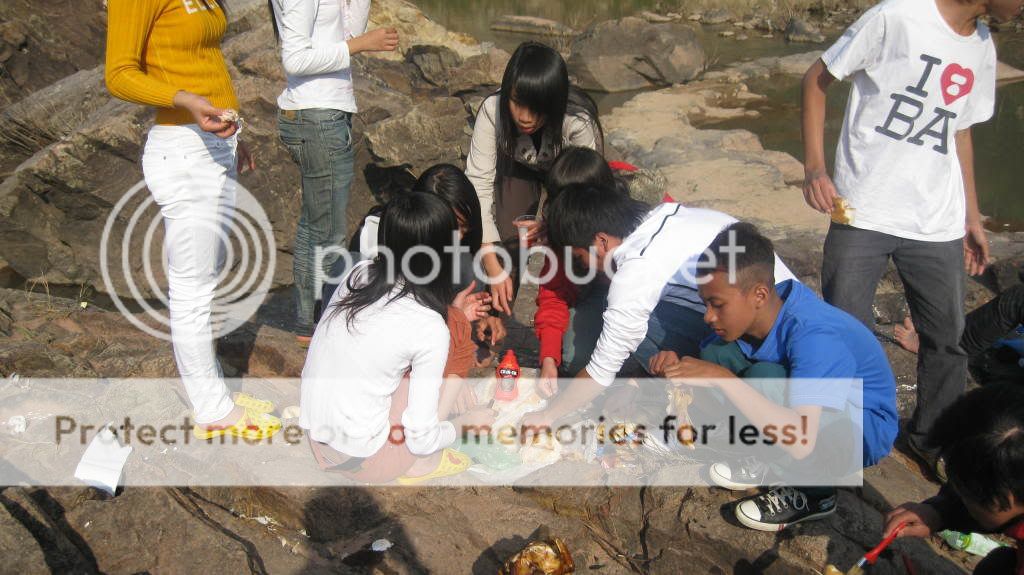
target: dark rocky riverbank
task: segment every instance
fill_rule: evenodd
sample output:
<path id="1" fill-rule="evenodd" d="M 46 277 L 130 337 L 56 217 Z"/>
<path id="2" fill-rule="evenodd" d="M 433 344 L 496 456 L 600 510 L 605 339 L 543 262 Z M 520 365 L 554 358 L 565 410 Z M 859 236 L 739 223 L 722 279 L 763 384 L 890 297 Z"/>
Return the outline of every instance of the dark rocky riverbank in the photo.
<path id="1" fill-rule="evenodd" d="M 569 543 L 580 573 L 820 573 L 828 562 L 847 567 L 878 541 L 883 512 L 897 503 L 924 498 L 938 490 L 905 459 L 895 454 L 865 473 L 864 487 L 841 490 L 838 514 L 779 534 L 753 532 L 736 525 L 723 510 L 733 495 L 713 488 L 615 488 L 615 475 L 563 461 L 559 470 L 568 476 L 585 474 L 604 486 L 584 489 L 514 488 L 212 487 L 128 488 L 111 499 L 88 487 L 0 487 L 0 549 L 8 572 L 83 572 L 420 573 L 491 573 L 543 526 Z M 99 45 L 104 25 L 100 0 L 58 3 L 33 16 L 27 1 L 3 5 L 18 22 L 72 16 L 83 35 L 56 44 L 61 28 L 19 34 L 20 24 L 3 24 L 0 57 L 13 83 L 4 84 L 6 132 L 0 138 L 0 281 L 0 317 L 0 424 L 17 414 L 17 395 L 34 379 L 50 377 L 175 377 L 170 345 L 142 334 L 119 313 L 100 309 L 83 289 L 81 301 L 47 296 L 46 284 L 99 288 L 98 241 L 106 217 L 121 194 L 141 179 L 138 157 L 149 112 L 108 98 L 103 87 Z M 823 220 L 804 205 L 795 184 L 802 176 L 793 157 L 765 149 L 750 131 L 713 129 L 717 120 L 754 114 L 746 105 L 758 98 L 743 83 L 753 75 L 797 70 L 806 63 L 798 58 L 745 63 L 685 85 L 643 94 L 605 118 L 610 154 L 662 172 L 678 201 L 721 209 L 758 223 L 773 237 L 783 258 L 806 284 L 817 287 Z M 353 223 L 377 200 L 433 162 L 463 162 L 474 108 L 498 82 L 508 54 L 427 21 L 414 6 L 399 0 L 374 1 L 373 24 L 398 26 L 402 36 L 401 53 L 387 58 L 358 58 L 358 175 L 349 214 Z M 279 254 L 275 286 L 290 284 L 290 247 L 298 212 L 298 173 L 276 139 L 275 98 L 284 79 L 262 1 L 232 2 L 232 36 L 224 45 L 261 170 L 241 178 L 269 214 Z M 297 404 L 298 387 L 275 387 L 271 378 L 298 376 L 305 356 L 289 333 L 254 321 L 217 343 L 226 373 L 273 395 L 280 406 Z M 974 561 L 933 541 L 899 540 L 873 573 L 903 573 L 902 553 L 910 557 L 920 573 L 961 573 Z M 1024 236 L 1002 233 L 992 239 L 999 261 L 982 280 L 970 282 L 970 308 L 1019 281 Z M 532 356 L 533 287 L 525 286 L 519 300 L 509 341 L 527 364 Z M 53 443 L 28 441 L 49 420 L 32 420 L 24 437 L 3 438 L 0 464 L 58 450 Z M 882 335 L 906 313 L 896 275 L 888 273 L 875 305 Z M 885 342 L 900 384 L 901 413 L 912 408 L 914 356 Z M 295 466 L 298 473 L 316 473 L 308 453 L 268 447 L 263 460 Z M 132 398 L 178 414 L 189 410 L 178 390 L 154 387 L 151 396 Z M 383 537 L 395 544 L 383 555 L 367 552 L 368 544 Z M 159 469 L 159 465 L 130 459 L 131 472 Z M 37 279 L 32 290 L 21 288 L 26 279 Z M 659 474 L 683 473 L 667 465 Z M 82 398 L 98 405 L 109 397 Z"/>

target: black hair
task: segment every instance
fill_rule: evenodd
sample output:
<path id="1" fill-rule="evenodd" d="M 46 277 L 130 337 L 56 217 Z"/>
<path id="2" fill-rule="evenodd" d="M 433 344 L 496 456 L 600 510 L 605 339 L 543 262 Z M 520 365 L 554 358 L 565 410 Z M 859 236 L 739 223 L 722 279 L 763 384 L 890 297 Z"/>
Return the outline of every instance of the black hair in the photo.
<path id="1" fill-rule="evenodd" d="M 280 30 L 278 29 L 276 13 L 274 7 L 275 0 L 268 0 L 267 4 L 272 26 L 273 32 L 276 40 L 280 43 Z"/>
<path id="2" fill-rule="evenodd" d="M 737 222 L 727 227 L 717 235 L 698 260 L 696 267 L 698 277 L 705 276 L 717 271 L 729 271 L 730 262 L 734 262 L 736 278 L 741 289 L 745 290 L 757 283 L 762 283 L 773 289 L 775 283 L 774 271 L 775 263 L 775 254 L 773 244 L 767 237 L 763 236 L 755 225 L 745 222 Z"/>
<path id="3" fill-rule="evenodd" d="M 466 221 L 468 229 L 463 242 L 468 245 L 472 254 L 476 253 L 480 248 L 482 241 L 482 224 L 481 209 L 478 196 L 473 185 L 461 169 L 451 164 L 437 164 L 424 171 L 414 185 L 412 190 L 435 194 L 446 200 Z"/>
<path id="4" fill-rule="evenodd" d="M 449 258 L 444 257 L 444 248 L 452 244 L 457 234 L 457 223 L 452 208 L 448 202 L 436 195 L 422 192 L 411 192 L 394 197 L 385 207 L 378 230 L 378 246 L 384 247 L 366 269 L 368 280 L 363 286 L 355 286 L 355 274 L 350 274 L 346 284 L 349 291 L 332 308 L 330 320 L 343 313 L 347 313 L 347 325 L 351 330 L 356 315 L 386 296 L 389 303 L 410 294 L 416 302 L 438 313 L 447 321 L 447 310 L 455 295 L 451 279 L 452 265 Z M 404 277 L 404 267 L 417 278 L 427 278 L 433 269 L 439 271 L 428 284 Z M 422 251 L 423 247 L 440 257 L 436 260 Z M 419 248 L 410 256 L 406 256 L 414 248 Z"/>
<path id="5" fill-rule="evenodd" d="M 597 106 L 591 97 L 581 90 L 570 85 L 567 65 L 561 55 L 551 47 L 538 42 L 528 41 L 520 44 L 511 57 L 504 71 L 499 96 L 496 124 L 496 148 L 498 152 L 496 177 L 500 178 L 511 172 L 515 154 L 515 146 L 519 133 L 509 109 L 509 101 L 514 101 L 544 118 L 543 132 L 549 134 L 555 157 L 561 152 L 563 125 L 567 114 L 583 116 L 594 126 L 597 133 L 598 147 L 603 153 L 603 131 L 599 122 Z"/>
<path id="6" fill-rule="evenodd" d="M 548 172 L 545 184 L 547 190 L 549 201 L 554 199 L 562 189 L 574 185 L 589 185 L 608 188 L 618 188 L 621 184 L 614 175 L 605 158 L 598 152 L 587 147 L 572 146 L 564 149 L 558 156 Z"/>
<path id="7" fill-rule="evenodd" d="M 994 384 L 968 392 L 947 408 L 937 419 L 928 436 L 928 443 L 939 450 L 945 460 L 946 470 L 950 485 L 960 497 L 989 508 L 995 507 L 1003 511 L 1009 509 L 1011 494 L 1017 505 L 1024 505 L 1024 388 L 1017 383 L 1007 384 Z"/>
<path id="8" fill-rule="evenodd" d="M 592 245 L 597 234 L 604 233 L 617 238 L 625 238 L 637 228 L 651 208 L 647 205 L 632 199 L 614 188 L 589 185 L 572 185 L 562 190 L 547 206 L 545 216 L 549 244 L 558 251 L 566 247 L 586 248 Z"/>

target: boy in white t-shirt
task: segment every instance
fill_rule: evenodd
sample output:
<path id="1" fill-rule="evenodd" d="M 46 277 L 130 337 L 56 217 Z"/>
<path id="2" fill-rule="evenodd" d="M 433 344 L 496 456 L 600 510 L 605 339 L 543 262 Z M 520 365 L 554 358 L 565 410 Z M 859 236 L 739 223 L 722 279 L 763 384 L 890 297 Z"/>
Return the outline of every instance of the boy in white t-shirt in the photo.
<path id="1" fill-rule="evenodd" d="M 885 0 L 865 13 L 807 72 L 803 87 L 803 122 L 805 157 L 805 198 L 810 206 L 834 216 L 823 251 L 822 289 L 826 300 L 873 327 L 872 303 L 878 282 L 891 256 L 903 282 L 912 315 L 922 337 L 918 365 L 918 397 L 909 437 L 910 447 L 936 471 L 937 456 L 924 449 L 924 437 L 940 412 L 964 391 L 967 358 L 958 343 L 963 328 L 964 268 L 973 275 L 984 271 L 989 251 L 980 217 L 974 183 L 971 125 L 990 119 L 994 106 L 996 56 L 988 27 L 975 21 L 984 14 L 1006 21 L 1020 12 L 1023 0 Z M 853 83 L 836 154 L 834 184 L 826 173 L 823 144 L 826 89 L 833 80 L 849 77 Z"/>

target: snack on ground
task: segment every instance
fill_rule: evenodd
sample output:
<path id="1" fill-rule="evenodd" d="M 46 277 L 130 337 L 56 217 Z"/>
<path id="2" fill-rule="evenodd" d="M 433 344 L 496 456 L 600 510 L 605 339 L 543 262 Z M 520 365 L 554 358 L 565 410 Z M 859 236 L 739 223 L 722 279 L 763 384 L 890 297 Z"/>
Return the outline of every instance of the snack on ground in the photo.
<path id="1" fill-rule="evenodd" d="M 518 429 L 521 420 L 526 414 L 544 409 L 548 402 L 534 392 L 531 392 L 510 403 L 496 403 L 494 407 L 499 412 L 491 428 L 499 432 L 509 428 Z"/>
<path id="2" fill-rule="evenodd" d="M 693 425 L 688 414 L 688 409 L 693 400 L 693 396 L 692 391 L 683 386 L 671 385 L 668 391 L 669 398 L 668 411 L 669 415 L 675 415 L 678 419 L 679 428 Z M 691 442 L 685 444 L 691 449 L 695 449 L 695 445 Z"/>
<path id="3" fill-rule="evenodd" d="M 607 443 L 617 446 L 634 447 L 642 443 L 642 437 L 638 430 L 638 425 L 633 423 L 625 422 L 607 422 L 600 428 L 599 435 L 600 439 Z"/>
<path id="4" fill-rule="evenodd" d="M 844 575 L 842 571 L 841 571 L 833 565 L 829 564 L 826 568 L 823 575 Z"/>
<path id="5" fill-rule="evenodd" d="M 831 213 L 831 221 L 840 224 L 851 225 L 853 222 L 856 210 L 850 207 L 844 198 L 840 197 L 835 197 L 833 203 L 833 210 Z"/>
<path id="6" fill-rule="evenodd" d="M 525 548 L 508 560 L 498 571 L 498 575 L 568 575 L 575 572 L 575 567 L 572 557 L 563 541 L 556 537 L 552 539 L 532 541 Z"/>
<path id="7" fill-rule="evenodd" d="M 519 456 L 523 464 L 530 466 L 545 466 L 557 462 L 561 457 L 562 448 L 560 443 L 556 439 L 552 433 L 540 433 L 533 435 L 530 441 L 520 449 Z"/>

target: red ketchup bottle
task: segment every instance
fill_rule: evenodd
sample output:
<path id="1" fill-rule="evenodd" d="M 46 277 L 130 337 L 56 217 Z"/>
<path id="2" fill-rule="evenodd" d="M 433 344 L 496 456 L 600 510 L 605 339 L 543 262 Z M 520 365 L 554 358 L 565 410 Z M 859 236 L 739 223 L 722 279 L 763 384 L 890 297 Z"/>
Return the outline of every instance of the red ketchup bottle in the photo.
<path id="1" fill-rule="evenodd" d="M 516 356 L 512 350 L 507 350 L 502 360 L 496 368 L 496 373 L 497 383 L 495 387 L 494 399 L 500 401 L 514 401 L 518 396 L 518 381 L 520 374 L 520 368 Z"/>

